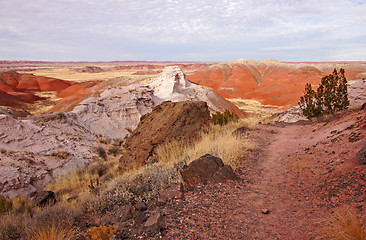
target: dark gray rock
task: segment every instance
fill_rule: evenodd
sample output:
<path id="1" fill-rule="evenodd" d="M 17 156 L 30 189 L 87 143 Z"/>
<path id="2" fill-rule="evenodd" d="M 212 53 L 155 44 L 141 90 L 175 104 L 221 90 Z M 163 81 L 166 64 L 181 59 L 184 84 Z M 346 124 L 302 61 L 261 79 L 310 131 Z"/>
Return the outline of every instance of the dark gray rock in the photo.
<path id="1" fill-rule="evenodd" d="M 42 192 L 37 192 L 33 198 L 33 203 L 37 206 L 41 206 L 41 207 L 45 206 L 49 204 L 52 205 L 56 203 L 56 197 L 54 192 L 50 191 L 40 191 Z"/>
<path id="2" fill-rule="evenodd" d="M 366 164 L 366 145 L 358 152 L 357 157 L 358 159 L 361 164 Z"/>
<path id="3" fill-rule="evenodd" d="M 205 185 L 209 183 L 224 183 L 228 178 L 233 180 L 238 178 L 237 177 L 230 166 L 225 166 L 220 158 L 207 154 L 197 159 L 192 162 L 187 166 L 183 167 L 180 173 L 184 181 L 184 185 L 187 189 L 191 189 L 199 185 Z"/>

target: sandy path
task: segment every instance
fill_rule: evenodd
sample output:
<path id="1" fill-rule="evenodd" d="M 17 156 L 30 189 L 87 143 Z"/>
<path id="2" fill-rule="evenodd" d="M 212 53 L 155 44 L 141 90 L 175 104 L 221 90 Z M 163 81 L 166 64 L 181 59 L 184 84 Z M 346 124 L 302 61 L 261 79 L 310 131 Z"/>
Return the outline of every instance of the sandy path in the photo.
<path id="1" fill-rule="evenodd" d="M 297 191 L 293 192 L 301 183 L 300 171 L 296 170 L 293 157 L 309 143 L 300 141 L 304 132 L 309 131 L 307 125 L 273 125 L 263 125 L 249 132 L 249 137 L 255 145 L 255 150 L 248 152 L 238 171 L 243 181 L 210 186 L 202 186 L 193 191 L 187 192 L 184 201 L 179 203 L 170 203 L 164 208 L 167 216 L 167 227 L 162 236 L 167 239 L 177 238 L 184 239 L 314 239 L 316 235 L 314 228 L 314 220 L 322 216 L 322 212 L 312 202 L 311 195 Z M 262 213 L 264 209 L 268 209 L 268 214 Z"/>
<path id="2" fill-rule="evenodd" d="M 365 144 L 366 140 L 366 112 L 355 109 L 347 112 L 314 122 L 301 122 L 293 124 L 260 125 L 255 129 L 247 130 L 248 137 L 254 145 L 254 149 L 245 153 L 239 167 L 235 170 L 241 180 L 212 185 L 199 186 L 192 190 L 185 192 L 184 199 L 161 204 L 158 209 L 166 216 L 164 228 L 161 232 L 149 239 L 263 239 L 304 240 L 315 239 L 319 235 L 316 224 L 319 220 L 329 216 L 335 208 L 349 206 L 355 209 L 362 222 L 366 225 L 366 165 L 359 165 L 356 155 Z M 150 238 L 143 234 L 135 239 Z"/>
<path id="3" fill-rule="evenodd" d="M 257 215 L 262 230 L 252 239 L 313 239 L 315 232 L 313 223 L 321 216 L 320 209 L 316 209 L 310 196 L 299 196 L 292 191 L 294 186 L 297 186 L 301 180 L 300 173 L 295 155 L 303 150 L 309 144 L 301 138 L 309 131 L 309 127 L 305 125 L 287 125 L 286 127 L 279 125 L 275 126 L 260 126 L 260 128 L 250 133 L 250 137 L 255 144 L 257 149 L 261 149 L 257 157 L 251 153 L 248 157 L 257 162 L 248 168 L 247 176 L 253 176 L 252 184 L 248 185 L 252 190 L 252 200 L 251 206 L 259 211 L 262 209 L 268 209 L 270 213 Z"/>

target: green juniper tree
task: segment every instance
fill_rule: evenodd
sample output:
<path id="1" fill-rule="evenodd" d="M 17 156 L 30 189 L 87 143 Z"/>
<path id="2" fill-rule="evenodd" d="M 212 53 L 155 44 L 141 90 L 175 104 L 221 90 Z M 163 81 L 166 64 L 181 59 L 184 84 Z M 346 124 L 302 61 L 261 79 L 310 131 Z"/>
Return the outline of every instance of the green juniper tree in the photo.
<path id="1" fill-rule="evenodd" d="M 311 84 L 307 83 L 305 86 L 304 96 L 300 97 L 300 102 L 298 103 L 304 114 L 308 119 L 334 113 L 348 108 L 349 104 L 347 88 L 347 82 L 344 69 L 341 68 L 339 72 L 335 69 L 332 73 L 322 78 L 319 86 L 316 92 L 312 89 Z"/>

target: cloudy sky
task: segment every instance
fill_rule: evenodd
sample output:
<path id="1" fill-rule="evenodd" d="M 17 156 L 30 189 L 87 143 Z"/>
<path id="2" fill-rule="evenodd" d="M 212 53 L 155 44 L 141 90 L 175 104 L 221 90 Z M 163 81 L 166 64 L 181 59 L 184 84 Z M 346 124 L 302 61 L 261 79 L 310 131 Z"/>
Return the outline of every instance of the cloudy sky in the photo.
<path id="1" fill-rule="evenodd" d="M 125 60 L 178 61 L 227 61 L 241 58 L 250 59 L 275 59 L 283 61 L 320 61 L 343 60 L 366 60 L 366 0 L 194 0 L 0 0 L 0 60 L 102 61 Z"/>

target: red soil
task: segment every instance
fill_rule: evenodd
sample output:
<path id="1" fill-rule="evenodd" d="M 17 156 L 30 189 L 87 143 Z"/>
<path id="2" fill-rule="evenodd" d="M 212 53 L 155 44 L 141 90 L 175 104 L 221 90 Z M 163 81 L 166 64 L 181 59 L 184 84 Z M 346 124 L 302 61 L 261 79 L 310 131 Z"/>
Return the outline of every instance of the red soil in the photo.
<path id="1" fill-rule="evenodd" d="M 242 180 L 235 182 L 199 187 L 192 191 L 185 192 L 185 198 L 181 201 L 171 202 L 161 208 L 166 215 L 165 230 L 160 234 L 163 239 L 305 239 L 315 239 L 319 234 L 317 222 L 332 214 L 333 211 L 339 207 L 349 206 L 355 209 L 362 222 L 366 224 L 366 166 L 358 163 L 356 155 L 365 144 L 366 128 L 366 111 L 350 110 L 342 114 L 312 123 L 301 122 L 294 124 L 261 125 L 256 129 L 248 131 L 248 136 L 255 145 L 255 149 L 246 153 L 239 168 L 235 171 Z"/>
<path id="2" fill-rule="evenodd" d="M 58 79 L 32 75 L 34 74 L 20 74 L 14 71 L 10 71 L 8 72 L 0 72 L 0 83 L 1 97 L 2 99 L 0 104 L 3 106 L 7 106 L 17 108 L 22 108 L 25 106 L 20 103 L 33 103 L 36 101 L 44 99 L 37 96 L 33 92 L 46 91 L 59 91 L 69 87 L 74 83 Z"/>
<path id="3" fill-rule="evenodd" d="M 79 103 L 88 97 L 95 96 L 99 95 L 100 90 L 104 88 L 104 84 L 100 81 L 91 81 L 89 82 L 84 82 L 76 84 L 73 85 L 65 89 L 58 94 L 57 97 L 62 98 L 50 111 L 51 112 L 70 111 Z"/>
<path id="4" fill-rule="evenodd" d="M 188 76 L 189 80 L 198 84 L 206 86 L 211 88 L 219 94 L 226 98 L 242 98 L 259 100 L 264 104 L 280 106 L 286 109 L 296 105 L 303 93 L 305 84 L 310 83 L 316 88 L 322 77 L 332 72 L 334 68 L 345 68 L 347 80 L 356 80 L 361 79 L 366 75 L 361 75 L 366 73 L 366 64 L 362 62 L 348 63 L 314 63 L 310 64 L 298 63 L 282 63 L 270 61 L 240 61 L 232 63 L 224 63 L 212 66 L 203 70 L 198 71 Z"/>
<path id="5" fill-rule="evenodd" d="M 20 109 L 23 107 L 23 104 L 20 98 L 17 97 L 9 94 L 8 93 L 1 90 L 0 91 L 0 105 L 3 106 L 7 106 Z"/>
<path id="6" fill-rule="evenodd" d="M 25 109 L 28 107 L 23 103 L 29 103 L 31 104 L 39 100 L 43 100 L 46 99 L 38 96 L 33 92 L 52 91 L 56 93 L 57 97 L 62 98 L 50 111 L 54 112 L 57 111 L 69 111 L 80 102 L 87 97 L 97 93 L 105 86 L 98 81 L 77 83 L 54 78 L 40 76 L 36 76 L 32 74 L 20 74 L 14 71 L 7 72 L 0 72 L 0 105 L 21 109 Z"/>

